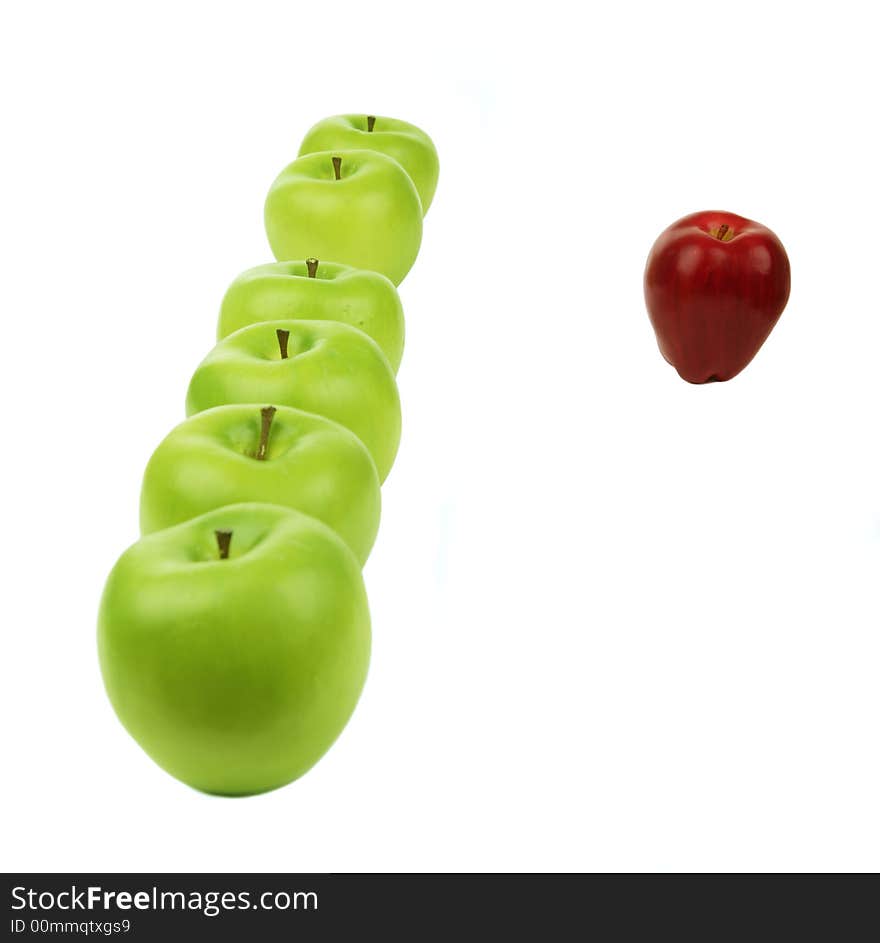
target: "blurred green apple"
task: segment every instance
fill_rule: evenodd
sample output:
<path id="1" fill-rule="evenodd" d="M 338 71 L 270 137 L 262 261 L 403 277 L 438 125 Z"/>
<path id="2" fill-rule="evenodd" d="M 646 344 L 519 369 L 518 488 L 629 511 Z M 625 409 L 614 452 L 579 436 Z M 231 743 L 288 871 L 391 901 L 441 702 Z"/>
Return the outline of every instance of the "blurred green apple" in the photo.
<path id="1" fill-rule="evenodd" d="M 310 154 L 299 158 L 285 168 L 272 185 L 266 199 L 264 214 L 267 235 L 274 255 L 279 261 L 310 257 L 324 258 L 384 274 L 396 285 L 402 281 L 417 257 L 422 235 L 422 205 L 413 182 L 398 162 L 374 150 L 340 150 Z"/>
<path id="2" fill-rule="evenodd" d="M 398 292 L 389 279 L 378 273 L 310 258 L 303 261 L 274 262 L 247 270 L 232 283 L 222 300 L 217 333 L 218 340 L 245 326 L 258 322 L 298 318 L 339 321 L 360 329 L 374 340 L 384 352 L 396 374 L 401 361 L 404 343 L 404 315 Z"/>
<path id="3" fill-rule="evenodd" d="M 397 452 L 401 429 L 400 401 L 393 372 L 384 354 L 366 334 L 348 325 L 327 321 L 290 320 L 258 323 L 237 331 L 218 343 L 196 370 L 187 391 L 187 416 L 219 405 L 272 402 L 324 416 L 351 430 L 370 451 L 382 482 L 387 477 Z"/>
<path id="4" fill-rule="evenodd" d="M 324 754 L 346 725 L 363 687 L 369 663 L 371 621 L 358 561 L 341 539 L 322 523 L 301 513 L 273 505 L 241 504 L 226 506 L 141 539 L 122 555 L 110 574 L 103 593 L 98 620 L 99 659 L 107 694 L 123 726 L 158 765 L 186 784 L 206 792 L 237 797 L 275 789 L 301 776 Z"/>
<path id="5" fill-rule="evenodd" d="M 428 211 L 436 189 L 439 173 L 439 160 L 433 141 L 423 130 L 405 121 L 381 116 L 371 116 L 360 114 L 348 114 L 329 117 L 314 125 L 305 136 L 299 152 L 300 156 L 316 152 L 350 149 L 368 149 L 378 151 L 396 160 L 410 176 L 419 194 L 424 214 Z"/>
<path id="6" fill-rule="evenodd" d="M 263 408 L 239 404 L 221 406 L 201 412 L 175 427 L 155 450 L 147 466 L 142 484 L 140 514 L 142 534 L 153 533 L 227 504 L 255 501 L 290 507 L 310 515 L 327 524 L 342 537 L 363 565 L 377 535 L 381 504 L 380 487 L 376 467 L 366 447 L 353 433 L 329 419 L 285 406 Z"/>

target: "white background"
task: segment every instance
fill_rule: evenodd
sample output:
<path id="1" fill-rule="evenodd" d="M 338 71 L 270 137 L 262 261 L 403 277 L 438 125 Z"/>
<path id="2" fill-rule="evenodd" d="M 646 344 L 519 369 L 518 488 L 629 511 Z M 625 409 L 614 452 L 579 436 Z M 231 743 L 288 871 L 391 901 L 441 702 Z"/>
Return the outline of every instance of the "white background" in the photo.
<path id="1" fill-rule="evenodd" d="M 880 325 L 876 289 L 880 217 L 873 4 L 706 3 L 528 4 L 335 3 L 24 3 L 5 5 L 0 30 L 3 147 L 0 153 L 0 308 L 3 317 L 2 696 L 4 747 L 2 866 L 10 870 L 877 869 L 880 865 L 880 599 Z M 240 801 L 203 797 L 158 770 L 119 726 L 102 690 L 94 642 L 96 609 L 106 572 L 136 534 L 140 474 L 154 446 L 181 417 L 189 374 L 212 345 L 219 299 L 235 274 L 271 258 L 262 228 L 263 195 L 314 120 L 354 109 L 407 118 L 432 133 L 442 158 L 441 180 L 417 264 L 401 288 L 409 332 L 400 381 L 406 431 L 397 464 L 385 487 L 381 537 L 365 571 L 374 622 L 372 671 L 356 715 L 332 751 L 304 779 L 270 795 Z M 729 383 L 690 387 L 661 359 L 643 306 L 644 258 L 658 232 L 682 214 L 704 208 L 728 209 L 770 225 L 786 245 L 794 268 L 792 298 L 777 328 L 747 371 Z"/>

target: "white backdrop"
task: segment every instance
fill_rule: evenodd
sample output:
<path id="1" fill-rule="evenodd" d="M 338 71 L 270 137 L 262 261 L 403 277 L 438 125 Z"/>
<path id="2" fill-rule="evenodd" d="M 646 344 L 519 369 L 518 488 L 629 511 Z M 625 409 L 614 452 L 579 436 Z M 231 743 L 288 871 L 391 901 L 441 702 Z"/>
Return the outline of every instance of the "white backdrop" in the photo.
<path id="1" fill-rule="evenodd" d="M 3 372 L 2 695 L 4 746 L 2 866 L 8 870 L 877 869 L 880 865 L 880 599 L 880 498 L 877 126 L 875 53 L 870 3 L 608 3 L 601 14 L 571 3 L 497 4 L 332 3 L 31 3 L 5 7 L 0 25 Z M 220 296 L 236 273 L 271 259 L 261 224 L 263 195 L 310 125 L 325 115 L 357 109 L 407 118 L 430 131 L 441 155 L 441 180 L 418 261 L 401 288 L 409 336 L 399 379 L 406 427 L 398 461 L 386 485 L 380 538 L 365 571 L 375 631 L 371 673 L 356 715 L 332 751 L 304 779 L 268 796 L 234 801 L 200 796 L 157 769 L 120 727 L 103 693 L 94 642 L 96 608 L 106 573 L 136 535 L 139 480 L 150 451 L 179 419 L 189 375 L 212 344 Z M 682 214 L 702 208 L 728 209 L 770 225 L 788 248 L 794 277 L 790 303 L 766 345 L 743 374 L 727 384 L 690 387 L 661 359 L 643 306 L 643 261 L 657 233 Z"/>

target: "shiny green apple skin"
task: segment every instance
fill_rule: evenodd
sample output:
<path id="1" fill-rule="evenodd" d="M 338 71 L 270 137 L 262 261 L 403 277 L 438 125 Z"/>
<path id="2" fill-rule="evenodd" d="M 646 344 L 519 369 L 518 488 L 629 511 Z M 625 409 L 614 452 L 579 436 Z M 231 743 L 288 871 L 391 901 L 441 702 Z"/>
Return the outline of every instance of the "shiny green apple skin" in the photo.
<path id="1" fill-rule="evenodd" d="M 314 125 L 305 136 L 299 151 L 300 156 L 316 152 L 344 149 L 369 149 L 378 151 L 396 160 L 410 176 L 419 194 L 424 214 L 428 211 L 435 193 L 439 174 L 439 160 L 433 141 L 423 130 L 405 121 L 381 116 L 370 116 L 359 114 L 331 116 Z M 373 123 L 370 131 L 370 117 Z"/>
<path id="2" fill-rule="evenodd" d="M 285 168 L 272 185 L 266 199 L 264 217 L 267 236 L 274 255 L 279 261 L 312 257 L 323 258 L 384 274 L 396 285 L 402 281 L 416 259 L 422 238 L 422 206 L 415 186 L 406 171 L 392 158 L 372 150 L 339 150 L 309 154 L 299 158 Z M 340 161 L 340 180 L 335 178 L 334 157 Z"/>
<path id="3" fill-rule="evenodd" d="M 216 407 L 194 415 L 175 427 L 155 450 L 146 467 L 141 491 L 140 520 L 143 535 L 172 526 L 224 505 L 257 501 L 295 509 L 321 520 L 343 538 L 362 565 L 366 560 L 377 535 L 381 506 L 380 485 L 375 465 L 365 446 L 352 432 L 326 418 L 279 405 L 271 423 L 265 460 L 257 459 L 262 421 L 260 407 L 239 404 Z"/>
<path id="4" fill-rule="evenodd" d="M 360 329 L 374 340 L 384 352 L 396 374 L 402 358 L 405 331 L 403 310 L 397 290 L 391 281 L 381 274 L 319 259 L 314 277 L 309 277 L 307 261 L 276 262 L 246 270 L 229 286 L 221 305 L 217 335 L 218 340 L 248 325 L 265 321 L 299 318 L 338 321 Z"/>
<path id="5" fill-rule="evenodd" d="M 194 789 L 225 796 L 245 796 L 279 788 L 302 775 L 321 758 L 344 728 L 359 698 L 367 673 L 371 641 L 368 605 L 358 561 L 339 537 L 314 518 L 271 504 L 230 505 L 139 540 L 122 555 L 110 574 L 101 601 L 98 625 L 99 662 L 108 696 L 123 726 L 158 765 Z M 215 531 L 232 531 L 228 558 L 220 560 Z"/>
<path id="6" fill-rule="evenodd" d="M 389 362 L 377 345 L 363 332 L 344 324 L 326 321 L 293 320 L 266 322 L 243 328 L 218 343 L 196 370 L 189 385 L 186 402 L 187 416 L 224 404 L 272 404 L 289 406 L 326 417 L 349 429 L 365 444 L 375 463 L 381 483 L 386 479 L 396 456 L 401 434 L 401 409 L 397 385 Z M 287 331 L 283 357 L 277 330 Z"/>

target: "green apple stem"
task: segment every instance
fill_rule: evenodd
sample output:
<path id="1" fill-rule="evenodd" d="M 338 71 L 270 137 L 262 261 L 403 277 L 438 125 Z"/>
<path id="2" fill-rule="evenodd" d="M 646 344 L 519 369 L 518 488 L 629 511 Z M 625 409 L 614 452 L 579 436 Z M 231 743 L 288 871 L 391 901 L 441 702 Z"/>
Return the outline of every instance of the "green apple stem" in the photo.
<path id="1" fill-rule="evenodd" d="M 231 540 L 233 532 L 231 531 L 226 531 L 216 530 L 215 535 L 218 547 L 219 559 L 223 560 L 228 559 Z"/>
<path id="2" fill-rule="evenodd" d="M 332 159 L 335 177 L 337 181 L 341 179 L 341 170 L 342 158 L 335 155 Z"/>
<path id="3" fill-rule="evenodd" d="M 376 117 L 371 115 L 367 117 L 367 131 L 371 133 L 374 129 Z"/>
<path id="4" fill-rule="evenodd" d="M 261 409 L 261 427 L 260 438 L 256 456 L 257 460 L 265 460 L 268 447 L 269 434 L 276 408 L 272 406 L 268 406 Z"/>
<path id="5" fill-rule="evenodd" d="M 288 346 L 290 331 L 289 330 L 277 329 L 276 334 L 279 346 L 281 359 L 288 359 Z"/>
<path id="6" fill-rule="evenodd" d="M 315 278 L 319 264 L 319 260 L 315 258 L 306 258 L 307 273 L 309 278 Z"/>

